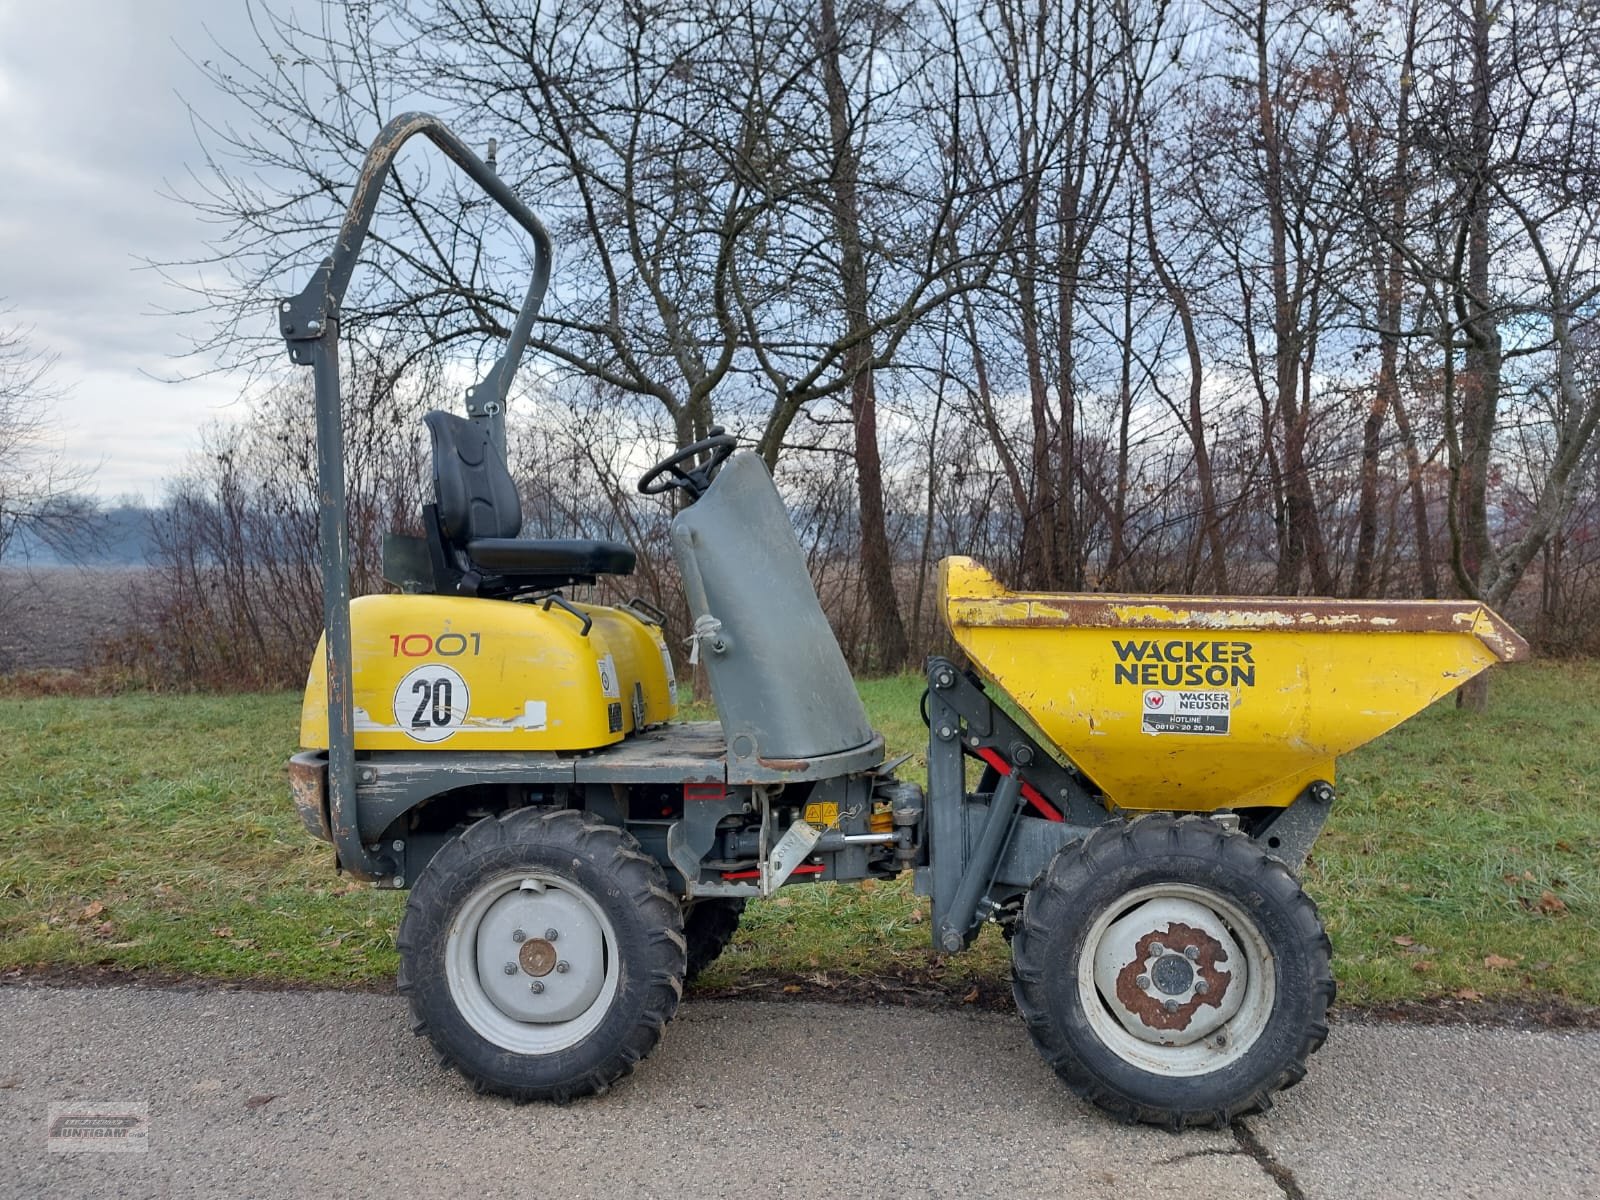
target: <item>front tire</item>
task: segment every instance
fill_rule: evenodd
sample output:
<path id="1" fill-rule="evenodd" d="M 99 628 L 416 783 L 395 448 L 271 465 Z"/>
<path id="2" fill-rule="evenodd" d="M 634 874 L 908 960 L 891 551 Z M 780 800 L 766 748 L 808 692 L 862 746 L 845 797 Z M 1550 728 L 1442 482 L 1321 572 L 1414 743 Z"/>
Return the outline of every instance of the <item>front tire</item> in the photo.
<path id="1" fill-rule="evenodd" d="M 1204 818 L 1158 815 L 1102 828 L 1059 853 L 1028 895 L 1013 943 L 1013 984 L 1017 1005 L 1041 1054 L 1076 1093 L 1119 1118 L 1177 1128 L 1197 1124 L 1225 1125 L 1238 1115 L 1268 1107 L 1271 1093 L 1297 1082 L 1326 1035 L 1326 1012 L 1334 994 L 1329 944 L 1314 905 L 1283 865 L 1245 836 Z"/>
<path id="2" fill-rule="evenodd" d="M 446 1064 L 454 1066 L 478 1089 L 524 1100 L 564 1101 L 604 1091 L 653 1050 L 680 1000 L 686 964 L 680 905 L 668 890 L 662 870 L 627 833 L 575 810 L 527 808 L 480 820 L 447 843 L 429 862 L 410 894 L 397 941 L 401 955 L 399 990 L 410 999 L 414 1032 L 428 1036 Z"/>

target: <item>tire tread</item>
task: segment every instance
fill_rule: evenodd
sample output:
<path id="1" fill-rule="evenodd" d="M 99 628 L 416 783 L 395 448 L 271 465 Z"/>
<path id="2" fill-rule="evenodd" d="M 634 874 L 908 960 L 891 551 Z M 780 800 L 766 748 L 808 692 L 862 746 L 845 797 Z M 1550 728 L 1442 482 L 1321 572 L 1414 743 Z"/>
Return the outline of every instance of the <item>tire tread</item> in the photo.
<path id="1" fill-rule="evenodd" d="M 457 1069 L 477 1091 L 505 1095 L 520 1103 L 543 1100 L 559 1104 L 604 1093 L 656 1048 L 681 999 L 686 961 L 680 909 L 657 862 L 643 852 L 632 835 L 580 810 L 526 807 L 476 821 L 438 850 L 410 893 L 396 941 L 402 956 L 396 988 L 410 1000 L 412 1033 L 428 1037 L 438 1054 L 440 1067 Z M 432 902 L 436 892 L 444 893 L 483 856 L 512 845 L 563 847 L 605 871 L 623 892 L 627 904 L 645 918 L 648 931 L 640 940 L 643 960 L 627 972 L 644 988 L 633 1023 L 605 1053 L 602 1062 L 576 1076 L 536 1080 L 542 1056 L 501 1054 L 525 1064 L 522 1081 L 474 1069 L 454 1047 L 433 1008 L 429 989 L 421 987 L 420 951 L 439 935 L 438 925 L 449 917 Z"/>
<path id="2" fill-rule="evenodd" d="M 1121 1120 L 1178 1129 L 1193 1125 L 1224 1127 L 1240 1116 L 1269 1110 L 1273 1093 L 1294 1085 L 1306 1075 L 1308 1057 L 1322 1046 L 1328 1031 L 1326 1016 L 1337 990 L 1331 971 L 1331 945 L 1314 904 L 1280 860 L 1266 854 L 1247 835 L 1199 815 L 1156 814 L 1100 828 L 1081 841 L 1064 847 L 1026 898 L 1013 941 L 1013 994 L 1030 1036 L 1047 1063 L 1075 1094 Z M 1101 871 L 1136 865 L 1159 854 L 1212 857 L 1252 878 L 1287 908 L 1296 935 L 1310 952 L 1312 975 L 1297 1041 L 1287 1060 L 1242 1097 L 1226 1104 L 1167 1105 L 1144 1103 L 1127 1096 L 1091 1070 L 1055 1024 L 1048 995 L 1051 964 L 1045 954 L 1051 928 L 1070 917 L 1078 888 Z"/>

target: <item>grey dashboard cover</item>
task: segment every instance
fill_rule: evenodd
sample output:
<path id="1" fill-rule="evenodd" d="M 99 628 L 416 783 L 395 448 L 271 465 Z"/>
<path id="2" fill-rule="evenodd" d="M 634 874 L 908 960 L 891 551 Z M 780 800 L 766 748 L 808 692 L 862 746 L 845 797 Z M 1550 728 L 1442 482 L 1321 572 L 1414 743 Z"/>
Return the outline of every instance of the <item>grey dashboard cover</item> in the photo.
<path id="1" fill-rule="evenodd" d="M 804 760 L 862 747 L 874 736 L 845 660 L 820 606 L 789 516 L 761 457 L 744 452 L 729 459 L 705 494 L 673 519 L 673 545 L 697 628 L 700 661 L 706 668 L 727 741 L 730 760 Z"/>

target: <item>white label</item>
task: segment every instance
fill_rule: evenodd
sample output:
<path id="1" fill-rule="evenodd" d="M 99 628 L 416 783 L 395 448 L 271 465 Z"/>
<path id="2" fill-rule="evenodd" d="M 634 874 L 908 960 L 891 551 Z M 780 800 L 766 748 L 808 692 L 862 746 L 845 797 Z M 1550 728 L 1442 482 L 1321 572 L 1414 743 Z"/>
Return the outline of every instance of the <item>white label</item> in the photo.
<path id="1" fill-rule="evenodd" d="M 466 682 L 459 672 L 445 665 L 429 663 L 417 667 L 407 673 L 396 689 L 393 706 L 396 723 L 412 739 L 427 743 L 440 742 L 450 737 L 463 726 L 469 711 L 470 693 Z"/>
<path id="2" fill-rule="evenodd" d="M 524 716 L 518 727 L 524 730 L 537 731 L 545 731 L 547 721 L 546 702 L 541 700 L 527 700 L 524 707 Z"/>
<path id="3" fill-rule="evenodd" d="M 1224 691 L 1147 690 L 1143 693 L 1142 716 L 1142 732 L 1149 734 L 1179 733 L 1212 735 L 1228 735 L 1231 712 L 1231 693 Z"/>
<path id="4" fill-rule="evenodd" d="M 669 697 L 673 707 L 677 706 L 677 687 L 672 659 L 669 650 L 663 645 L 659 647 L 667 683 Z"/>
<path id="5" fill-rule="evenodd" d="M 620 698 L 620 686 L 613 656 L 608 653 L 599 659 L 598 664 L 602 693 L 606 698 L 615 699 Z"/>

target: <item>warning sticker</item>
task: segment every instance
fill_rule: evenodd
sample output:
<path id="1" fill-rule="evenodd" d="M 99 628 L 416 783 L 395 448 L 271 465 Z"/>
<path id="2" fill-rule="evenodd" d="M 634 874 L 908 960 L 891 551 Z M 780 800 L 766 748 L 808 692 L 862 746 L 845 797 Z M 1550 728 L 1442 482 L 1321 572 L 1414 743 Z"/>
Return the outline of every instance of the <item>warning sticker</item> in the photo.
<path id="1" fill-rule="evenodd" d="M 1149 734 L 1176 733 L 1226 735 L 1230 732 L 1231 694 L 1225 691 L 1198 691 L 1148 690 L 1143 693 L 1142 718 L 1142 732 Z"/>
<path id="2" fill-rule="evenodd" d="M 608 653 L 598 659 L 598 670 L 603 696 L 610 699 L 619 699 L 621 695 L 619 680 L 613 655 Z"/>
<path id="3" fill-rule="evenodd" d="M 807 823 L 825 830 L 831 828 L 839 822 L 839 805 L 835 802 L 809 802 L 804 809 L 804 818 Z"/>

